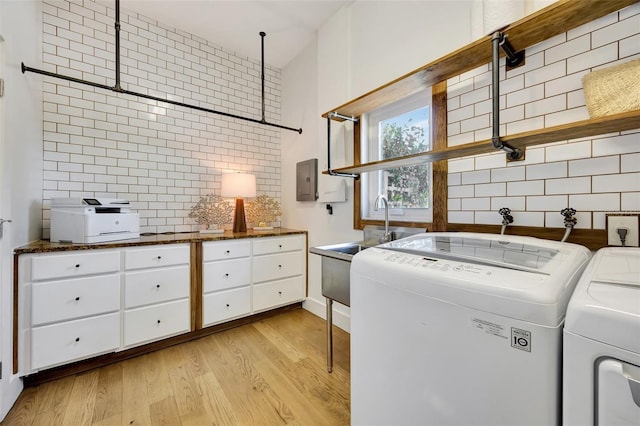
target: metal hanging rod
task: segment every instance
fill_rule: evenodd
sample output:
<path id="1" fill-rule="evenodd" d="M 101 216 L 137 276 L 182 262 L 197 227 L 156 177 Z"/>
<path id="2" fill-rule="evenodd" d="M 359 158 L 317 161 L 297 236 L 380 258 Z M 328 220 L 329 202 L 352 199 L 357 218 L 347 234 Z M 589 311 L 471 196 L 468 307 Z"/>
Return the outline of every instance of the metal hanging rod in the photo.
<path id="1" fill-rule="evenodd" d="M 505 151 L 508 159 L 512 161 L 524 159 L 524 153 L 521 149 L 512 147 L 508 144 L 503 142 L 500 137 L 500 116 L 499 99 L 500 95 L 499 78 L 499 61 L 500 45 L 504 40 L 503 34 L 499 32 L 495 32 L 492 37 L 492 143 L 495 148 Z"/>
<path id="2" fill-rule="evenodd" d="M 351 116 L 346 116 L 337 112 L 334 111 L 334 112 L 329 113 L 328 116 L 333 118 L 337 118 L 354 122 L 358 122 L 360 118 Z"/>
<path id="3" fill-rule="evenodd" d="M 130 91 L 122 88 L 120 82 L 120 0 L 115 0 L 116 17 L 115 26 L 115 58 L 116 62 L 115 77 L 115 86 L 110 86 L 47 71 L 29 67 L 22 63 L 21 66 L 22 73 L 29 72 L 57 78 L 72 82 L 134 96 L 178 106 L 215 114 L 259 124 L 302 133 L 302 128 L 294 128 L 273 123 L 267 122 L 265 116 L 265 91 L 264 86 L 265 82 L 264 71 L 265 67 L 264 62 L 264 39 L 266 33 L 260 32 L 261 40 L 262 78 L 262 112 L 261 119 L 256 119 L 203 107 L 175 101 L 141 93 Z"/>

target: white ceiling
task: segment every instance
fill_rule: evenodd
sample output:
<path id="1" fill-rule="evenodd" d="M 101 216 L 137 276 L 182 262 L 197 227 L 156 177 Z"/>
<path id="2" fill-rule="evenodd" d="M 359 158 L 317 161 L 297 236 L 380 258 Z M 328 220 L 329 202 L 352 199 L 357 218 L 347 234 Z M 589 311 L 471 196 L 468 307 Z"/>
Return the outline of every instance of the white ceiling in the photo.
<path id="1" fill-rule="evenodd" d="M 312 41 L 318 28 L 339 9 L 354 0 L 288 0 L 283 1 L 267 0 L 120 0 L 121 10 L 129 10 L 153 19 L 166 26 L 190 33 L 239 54 L 260 61 L 261 57 L 261 39 L 259 33 L 265 31 L 265 63 L 281 69 Z"/>

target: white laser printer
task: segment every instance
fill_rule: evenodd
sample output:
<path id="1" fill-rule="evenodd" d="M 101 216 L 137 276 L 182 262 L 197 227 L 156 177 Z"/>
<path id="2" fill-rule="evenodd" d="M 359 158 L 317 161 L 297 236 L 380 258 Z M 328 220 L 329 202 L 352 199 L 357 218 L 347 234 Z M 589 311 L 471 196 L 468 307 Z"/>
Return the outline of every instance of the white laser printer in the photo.
<path id="1" fill-rule="evenodd" d="M 140 237 L 140 226 L 139 213 L 132 213 L 129 201 L 123 199 L 101 198 L 52 198 L 51 203 L 51 219 L 50 242 L 95 243 L 135 238 Z"/>

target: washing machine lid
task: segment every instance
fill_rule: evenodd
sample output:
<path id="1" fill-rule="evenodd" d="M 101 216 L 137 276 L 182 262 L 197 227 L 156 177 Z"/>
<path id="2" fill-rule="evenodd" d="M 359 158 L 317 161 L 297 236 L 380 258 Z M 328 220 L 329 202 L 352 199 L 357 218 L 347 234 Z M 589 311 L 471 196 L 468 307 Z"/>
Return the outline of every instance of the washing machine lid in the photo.
<path id="1" fill-rule="evenodd" d="M 610 247 L 601 249 L 596 253 L 585 270 L 575 290 L 568 307 L 565 328 L 568 332 L 636 353 L 640 353 L 640 248 L 618 248 Z"/>
<path id="2" fill-rule="evenodd" d="M 583 246 L 528 237 L 472 233 L 430 233 L 416 235 L 364 250 L 354 256 L 351 266 L 351 286 L 360 278 L 374 281 L 406 291 L 446 301 L 463 306 L 551 327 L 558 327 L 564 319 L 568 301 L 580 274 L 590 258 L 590 251 Z"/>
<path id="3" fill-rule="evenodd" d="M 550 274 L 549 266 L 560 253 L 560 247 L 543 240 L 486 234 L 452 233 L 435 233 L 431 234 L 421 234 L 388 243 L 379 247 L 426 256 L 435 256 L 442 259 L 449 259 L 524 271 L 545 274 Z"/>

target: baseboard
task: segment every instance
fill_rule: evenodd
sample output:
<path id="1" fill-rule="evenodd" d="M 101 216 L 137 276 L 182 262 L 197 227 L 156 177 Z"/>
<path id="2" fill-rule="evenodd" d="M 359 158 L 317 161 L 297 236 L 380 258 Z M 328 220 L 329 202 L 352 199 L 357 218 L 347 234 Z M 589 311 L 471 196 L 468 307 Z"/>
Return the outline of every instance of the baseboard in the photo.
<path id="1" fill-rule="evenodd" d="M 303 303 L 302 308 L 312 313 L 317 316 L 326 320 L 326 311 L 325 298 L 320 301 L 311 298 L 307 298 Z M 350 315 L 346 314 L 347 313 L 337 311 L 334 303 L 333 316 L 333 324 L 343 330 L 349 333 L 350 331 Z"/>

